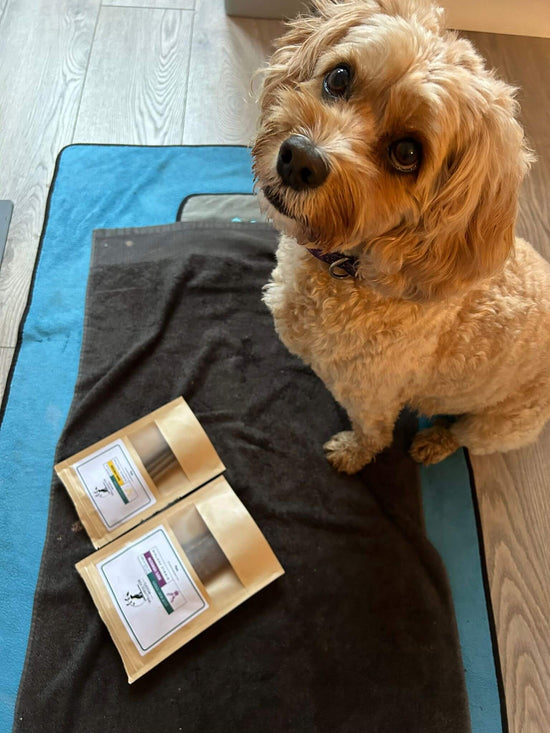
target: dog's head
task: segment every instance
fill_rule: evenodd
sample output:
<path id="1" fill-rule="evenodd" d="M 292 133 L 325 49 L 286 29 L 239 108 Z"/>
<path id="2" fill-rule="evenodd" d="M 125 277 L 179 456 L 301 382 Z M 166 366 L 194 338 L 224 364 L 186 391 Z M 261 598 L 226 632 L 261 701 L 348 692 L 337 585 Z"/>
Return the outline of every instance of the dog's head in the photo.
<path id="1" fill-rule="evenodd" d="M 513 244 L 518 188 L 531 160 L 519 123 L 513 89 L 493 76 L 469 42 L 441 29 L 441 10 L 417 0 L 315 0 L 313 14 L 293 21 L 278 45 L 265 74 L 261 100 L 260 126 L 253 150 L 256 183 L 269 213 L 279 229 L 326 251 L 336 250 L 360 254 L 360 275 L 385 295 L 420 300 L 446 295 L 492 274 L 503 265 Z"/>

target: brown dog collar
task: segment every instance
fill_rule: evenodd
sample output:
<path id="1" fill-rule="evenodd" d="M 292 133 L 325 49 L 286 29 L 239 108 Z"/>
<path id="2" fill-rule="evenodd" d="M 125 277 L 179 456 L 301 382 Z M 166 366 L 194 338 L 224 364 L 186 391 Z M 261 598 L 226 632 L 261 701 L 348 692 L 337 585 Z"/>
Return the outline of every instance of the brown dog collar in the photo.
<path id="1" fill-rule="evenodd" d="M 323 253 L 321 249 L 308 248 L 308 251 L 315 257 L 321 261 L 329 265 L 329 274 L 336 279 L 344 279 L 350 277 L 356 277 L 359 261 L 357 257 L 351 256 L 346 256 L 339 252 Z"/>

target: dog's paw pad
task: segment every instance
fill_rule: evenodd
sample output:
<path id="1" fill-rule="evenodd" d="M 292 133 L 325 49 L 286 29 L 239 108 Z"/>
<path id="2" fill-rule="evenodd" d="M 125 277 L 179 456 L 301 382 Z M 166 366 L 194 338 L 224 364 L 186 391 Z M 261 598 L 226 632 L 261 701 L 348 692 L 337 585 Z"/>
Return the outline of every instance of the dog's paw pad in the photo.
<path id="1" fill-rule="evenodd" d="M 447 428 L 440 426 L 434 426 L 418 433 L 414 439 L 410 451 L 411 457 L 418 463 L 429 465 L 437 463 L 443 460 L 457 450 L 460 446 L 452 434 Z"/>
<path id="2" fill-rule="evenodd" d="M 360 444 L 354 431 L 343 431 L 333 436 L 330 440 L 325 443 L 323 447 L 327 458 L 333 467 L 339 471 L 350 474 L 356 473 L 373 459 L 373 455 Z"/>

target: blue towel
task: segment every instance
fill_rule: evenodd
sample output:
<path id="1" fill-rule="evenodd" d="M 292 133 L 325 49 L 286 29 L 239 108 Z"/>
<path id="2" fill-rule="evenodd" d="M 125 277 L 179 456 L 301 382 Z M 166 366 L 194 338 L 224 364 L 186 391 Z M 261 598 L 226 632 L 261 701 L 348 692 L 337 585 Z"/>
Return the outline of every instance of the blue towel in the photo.
<path id="1" fill-rule="evenodd" d="M 49 491 L 55 446 L 68 413 L 77 374 L 92 231 L 96 229 L 147 226 L 175 221 L 181 200 L 194 193 L 246 193 L 252 190 L 250 152 L 242 147 L 140 147 L 76 145 L 61 152 L 50 195 L 30 304 L 19 339 L 16 360 L 3 406 L 3 419 L 0 434 L 0 530 L 3 540 L 0 562 L 0 580 L 5 591 L 0 596 L 0 644 L 4 654 L 0 674 L 0 731 L 9 731 L 26 648 L 34 594 L 47 520 Z M 446 563 L 452 587 L 463 655 L 474 733 L 491 733 L 503 730 L 497 675 L 482 568 L 478 533 L 467 468 L 461 452 L 440 465 L 422 472 L 424 505 L 428 534 Z"/>

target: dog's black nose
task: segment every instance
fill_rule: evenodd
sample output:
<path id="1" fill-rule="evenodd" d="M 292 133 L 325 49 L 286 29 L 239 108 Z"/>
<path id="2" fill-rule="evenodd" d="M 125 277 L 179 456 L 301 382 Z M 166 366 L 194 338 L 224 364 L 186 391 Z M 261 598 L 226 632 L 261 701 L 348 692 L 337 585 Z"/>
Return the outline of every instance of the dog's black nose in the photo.
<path id="1" fill-rule="evenodd" d="M 307 137 L 302 135 L 293 135 L 282 143 L 279 152 L 277 163 L 277 171 L 284 184 L 298 191 L 321 186 L 327 178 L 329 171 L 328 165 L 319 151 Z"/>

